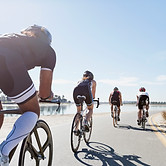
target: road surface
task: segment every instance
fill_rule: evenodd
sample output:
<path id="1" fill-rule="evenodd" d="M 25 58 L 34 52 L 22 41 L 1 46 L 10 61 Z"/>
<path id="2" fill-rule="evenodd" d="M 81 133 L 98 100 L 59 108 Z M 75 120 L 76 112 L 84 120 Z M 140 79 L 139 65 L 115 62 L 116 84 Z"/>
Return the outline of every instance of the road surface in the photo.
<path id="1" fill-rule="evenodd" d="M 92 136 L 88 145 L 85 144 L 83 140 L 82 140 L 79 148 L 78 153 L 74 154 L 71 150 L 70 143 L 70 133 L 72 120 L 74 115 L 63 115 L 45 116 L 41 118 L 47 121 L 50 126 L 53 135 L 54 147 L 53 162 L 53 166 L 79 166 L 83 165 L 90 166 L 162 166 L 166 165 L 166 144 L 164 144 L 166 141 L 166 137 L 161 139 L 162 135 L 166 135 L 165 131 L 156 131 L 155 122 L 153 122 L 154 118 L 150 117 L 146 127 L 145 131 L 139 126 L 136 123 L 136 112 L 134 111 L 132 112 L 122 112 L 121 116 L 121 120 L 118 128 L 114 128 L 109 113 L 94 114 L 93 119 L 93 127 Z M 9 122 L 2 128 L 2 131 L 0 141 L 2 141 L 2 137 L 6 134 L 14 118 L 9 118 L 5 121 Z M 16 155 L 12 160 L 11 166 L 17 166 L 17 162 L 18 150 Z M 165 128 L 166 126 L 161 126 Z"/>

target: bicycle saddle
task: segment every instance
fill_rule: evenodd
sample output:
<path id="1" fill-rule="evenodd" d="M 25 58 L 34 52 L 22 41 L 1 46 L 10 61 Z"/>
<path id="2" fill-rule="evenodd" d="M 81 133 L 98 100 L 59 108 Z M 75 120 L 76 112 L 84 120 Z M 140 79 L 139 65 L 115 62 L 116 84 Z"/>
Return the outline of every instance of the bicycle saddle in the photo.
<path id="1" fill-rule="evenodd" d="M 81 103 L 86 100 L 86 97 L 83 95 L 84 96 L 78 95 L 77 98 Z"/>

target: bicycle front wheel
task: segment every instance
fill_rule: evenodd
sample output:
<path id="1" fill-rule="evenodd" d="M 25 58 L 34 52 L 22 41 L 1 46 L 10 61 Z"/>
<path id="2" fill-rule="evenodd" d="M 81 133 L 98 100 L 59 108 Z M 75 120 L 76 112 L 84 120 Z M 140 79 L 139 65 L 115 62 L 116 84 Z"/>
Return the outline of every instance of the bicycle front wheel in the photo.
<path id="1" fill-rule="evenodd" d="M 84 131 L 84 134 L 83 134 L 85 142 L 88 143 L 90 139 L 92 131 L 92 116 L 88 122 L 89 130 L 88 132 Z"/>
<path id="2" fill-rule="evenodd" d="M 72 124 L 71 131 L 71 148 L 74 153 L 77 152 L 78 148 L 79 148 L 80 142 L 82 136 L 81 133 L 82 135 L 81 131 L 82 133 L 81 126 L 81 116 L 78 112 L 74 117 Z"/>
<path id="3" fill-rule="evenodd" d="M 48 125 L 45 121 L 41 120 L 39 120 L 36 125 L 32 131 L 23 141 L 20 152 L 19 159 L 19 166 L 50 166 L 52 165 L 53 151 L 53 144 L 52 137 L 50 129 Z"/>

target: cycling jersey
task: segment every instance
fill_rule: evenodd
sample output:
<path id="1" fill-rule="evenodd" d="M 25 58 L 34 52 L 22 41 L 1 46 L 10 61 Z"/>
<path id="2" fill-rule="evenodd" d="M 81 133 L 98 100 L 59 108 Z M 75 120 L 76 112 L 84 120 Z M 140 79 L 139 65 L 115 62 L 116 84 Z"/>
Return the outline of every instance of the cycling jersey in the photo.
<path id="1" fill-rule="evenodd" d="M 138 107 L 139 109 L 143 109 L 143 107 L 144 105 L 148 105 L 149 103 L 149 94 L 146 92 L 139 92 L 138 95 Z"/>
<path id="2" fill-rule="evenodd" d="M 120 104 L 120 92 L 118 91 L 114 91 L 113 93 L 112 91 L 111 103 L 118 106 L 119 108 Z M 115 101 L 117 102 L 114 102 Z"/>
<path id="3" fill-rule="evenodd" d="M 74 100 L 77 106 L 80 106 L 80 103 L 78 99 L 77 98 L 78 95 L 81 95 L 86 97 L 85 102 L 88 106 L 92 105 L 93 101 L 92 93 L 91 88 L 92 90 L 92 81 L 91 81 L 88 79 L 84 80 L 82 80 L 82 81 L 78 83 L 78 85 L 74 88 L 73 95 Z"/>
<path id="4" fill-rule="evenodd" d="M 14 34 L 10 34 L 8 35 L 0 36 L 0 79 L 1 77 L 0 84 L 0 88 L 9 98 L 13 100 L 17 103 L 22 103 L 26 101 L 35 95 L 36 91 L 33 83 L 27 71 L 37 66 L 39 66 L 43 69 L 53 70 L 55 66 L 56 60 L 56 55 L 53 49 L 47 44 L 34 37 L 30 37 L 23 35 Z"/>

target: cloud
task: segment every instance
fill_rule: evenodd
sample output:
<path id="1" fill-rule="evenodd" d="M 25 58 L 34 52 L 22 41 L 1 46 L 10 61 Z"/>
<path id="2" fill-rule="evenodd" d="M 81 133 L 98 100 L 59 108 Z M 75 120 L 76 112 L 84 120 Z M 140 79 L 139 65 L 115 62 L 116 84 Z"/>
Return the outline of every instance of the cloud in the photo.
<path id="1" fill-rule="evenodd" d="M 138 82 L 139 78 L 135 77 L 121 77 L 120 79 L 114 80 L 107 79 L 103 80 L 99 80 L 96 82 L 98 82 L 111 85 L 116 86 L 114 85 L 119 86 L 138 86 Z"/>
<path id="2" fill-rule="evenodd" d="M 147 80 L 149 81 L 143 80 L 141 82 L 141 79 L 137 77 L 121 77 L 118 79 L 113 79 L 115 80 L 108 79 L 98 80 L 97 82 L 110 85 L 115 86 L 138 86 L 142 85 L 140 86 L 151 85 L 161 85 L 166 84 L 166 75 L 158 75 L 160 76 L 156 77 L 156 79 L 151 81 Z"/>
<path id="3" fill-rule="evenodd" d="M 157 77 L 157 81 L 166 81 L 166 75 L 160 75 Z"/>

